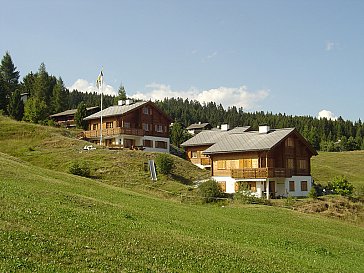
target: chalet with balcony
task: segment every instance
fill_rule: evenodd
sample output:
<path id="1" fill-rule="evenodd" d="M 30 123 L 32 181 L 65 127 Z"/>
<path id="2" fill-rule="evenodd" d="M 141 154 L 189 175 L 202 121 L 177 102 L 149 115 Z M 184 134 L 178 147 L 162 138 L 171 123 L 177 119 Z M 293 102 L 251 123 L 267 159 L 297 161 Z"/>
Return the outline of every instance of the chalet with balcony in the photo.
<path id="1" fill-rule="evenodd" d="M 101 117 L 101 111 L 87 117 L 84 120 L 88 121 L 88 131 L 84 131 L 83 135 L 85 139 L 96 144 L 100 144 L 100 137 L 102 140 L 102 144 L 109 147 L 130 148 L 136 148 L 148 151 L 169 152 L 170 141 L 169 138 L 169 125 L 172 120 L 152 102 L 148 101 L 133 102 L 131 99 L 124 101 L 119 101 L 118 105 L 109 107 L 102 111 L 102 125 L 100 125 Z"/>
<path id="2" fill-rule="evenodd" d="M 51 115 L 50 114 L 50 118 L 59 126 L 62 126 L 67 128 L 76 127 L 75 116 L 77 109 L 72 109 Z M 90 107 L 86 108 L 87 114 L 88 115 L 90 115 L 100 111 L 100 107 L 98 106 L 94 106 L 96 107 Z"/>
<path id="3" fill-rule="evenodd" d="M 210 147 L 226 136 L 232 134 L 236 134 L 244 132 L 249 130 L 250 126 L 242 127 L 237 127 L 229 131 L 229 126 L 226 124 L 222 124 L 220 129 L 214 128 L 211 130 L 206 130 L 202 131 L 193 137 L 189 139 L 180 145 L 185 148 L 187 158 L 190 162 L 203 169 L 211 169 L 211 160 L 209 156 L 204 154 L 203 151 Z"/>
<path id="4" fill-rule="evenodd" d="M 212 178 L 218 182 L 223 190 L 227 193 L 234 193 L 240 190 L 247 191 L 258 197 L 274 198 L 280 196 L 306 196 L 310 190 L 312 183 L 310 164 L 311 157 L 318 154 L 310 144 L 300 135 L 296 129 L 290 128 L 272 130 L 267 126 L 260 126 L 258 131 L 247 131 L 234 134 L 227 134 L 220 138 L 212 145 L 203 151 L 202 154 L 209 157 L 211 161 L 211 168 Z"/>

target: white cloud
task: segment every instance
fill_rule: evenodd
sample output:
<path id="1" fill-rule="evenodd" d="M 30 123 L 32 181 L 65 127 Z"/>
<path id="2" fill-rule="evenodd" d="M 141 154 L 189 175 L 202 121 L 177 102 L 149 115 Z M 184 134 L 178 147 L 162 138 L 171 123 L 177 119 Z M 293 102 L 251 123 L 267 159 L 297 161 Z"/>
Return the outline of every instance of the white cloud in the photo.
<path id="1" fill-rule="evenodd" d="M 327 110 L 322 110 L 318 113 L 318 117 L 319 119 L 324 118 L 333 120 L 337 120 L 337 118 L 331 111 Z"/>
<path id="2" fill-rule="evenodd" d="M 131 97 L 146 100 L 162 100 L 165 98 L 178 97 L 191 100 L 196 100 L 202 103 L 212 101 L 218 104 L 222 104 L 226 108 L 230 106 L 243 107 L 243 109 L 248 110 L 259 107 L 257 104 L 265 99 L 269 96 L 269 90 L 259 90 L 255 92 L 249 91 L 246 86 L 234 87 L 222 87 L 205 90 L 199 90 L 195 88 L 191 88 L 188 90 L 179 90 L 181 91 L 173 90 L 169 85 L 154 83 L 146 85 L 147 91 L 143 92 L 139 91 Z"/>
<path id="3" fill-rule="evenodd" d="M 68 87 L 67 88 L 71 91 L 75 89 L 76 89 L 81 92 L 99 92 L 96 86 L 90 83 L 86 80 L 82 79 L 79 79 L 75 81 L 75 82 L 72 86 Z M 110 95 L 117 95 L 117 91 L 110 85 L 105 84 L 103 88 L 103 94 Z"/>
<path id="4" fill-rule="evenodd" d="M 331 51 L 337 48 L 338 46 L 338 44 L 336 42 L 332 41 L 326 41 L 325 50 L 327 51 Z"/>

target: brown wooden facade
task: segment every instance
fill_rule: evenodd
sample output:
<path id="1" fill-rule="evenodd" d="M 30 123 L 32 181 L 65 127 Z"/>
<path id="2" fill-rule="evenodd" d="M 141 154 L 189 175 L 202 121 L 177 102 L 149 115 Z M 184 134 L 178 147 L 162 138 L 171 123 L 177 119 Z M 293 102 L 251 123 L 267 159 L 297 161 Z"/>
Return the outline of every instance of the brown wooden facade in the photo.
<path id="1" fill-rule="evenodd" d="M 137 136 L 151 136 L 169 138 L 169 130 L 170 118 L 167 116 L 151 102 L 148 102 L 140 107 L 134 109 L 122 115 L 118 115 L 106 117 L 103 117 L 102 132 L 103 137 L 113 136 L 123 134 Z M 100 138 L 100 118 L 89 120 L 88 124 L 89 130 L 84 132 L 84 136 L 87 138 Z"/>
<path id="2" fill-rule="evenodd" d="M 189 146 L 185 148 L 187 159 L 192 163 L 196 165 L 201 165 L 206 167 L 210 167 L 211 165 L 211 160 L 208 156 L 203 154 L 202 152 L 212 145 L 203 145 L 201 146 Z"/>
<path id="3" fill-rule="evenodd" d="M 231 152 L 232 153 L 214 154 L 210 155 L 212 163 L 211 168 L 212 176 L 228 176 L 237 179 L 286 177 L 285 178 L 296 176 L 310 176 L 311 171 L 310 166 L 310 159 L 313 154 L 300 136 L 293 132 L 287 138 L 283 140 L 271 150 L 267 151 Z"/>

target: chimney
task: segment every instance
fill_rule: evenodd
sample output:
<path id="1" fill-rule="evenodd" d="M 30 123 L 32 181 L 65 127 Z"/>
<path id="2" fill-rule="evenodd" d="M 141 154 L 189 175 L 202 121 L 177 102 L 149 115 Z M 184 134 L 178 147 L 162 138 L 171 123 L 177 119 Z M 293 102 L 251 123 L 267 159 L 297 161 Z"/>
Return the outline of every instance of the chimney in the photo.
<path id="1" fill-rule="evenodd" d="M 221 124 L 221 131 L 228 131 L 229 129 L 229 124 Z"/>
<path id="2" fill-rule="evenodd" d="M 125 104 L 125 101 L 123 100 L 118 100 L 118 106 L 121 106 Z"/>
<path id="3" fill-rule="evenodd" d="M 268 125 L 260 125 L 259 128 L 259 133 L 261 134 L 265 134 L 269 133 L 270 129 L 270 126 Z"/>
<path id="4" fill-rule="evenodd" d="M 128 99 L 125 101 L 125 105 L 130 105 L 134 102 L 133 101 L 132 99 Z"/>

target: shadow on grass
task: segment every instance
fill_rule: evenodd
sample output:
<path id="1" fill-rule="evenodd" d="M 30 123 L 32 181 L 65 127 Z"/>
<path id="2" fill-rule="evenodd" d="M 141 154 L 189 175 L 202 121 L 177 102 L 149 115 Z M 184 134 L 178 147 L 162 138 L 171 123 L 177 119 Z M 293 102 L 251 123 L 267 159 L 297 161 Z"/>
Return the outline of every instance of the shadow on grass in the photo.
<path id="1" fill-rule="evenodd" d="M 175 174 L 171 174 L 171 177 L 175 180 L 176 180 L 181 183 L 185 185 L 193 185 L 193 181 L 189 179 L 187 179 L 184 177 L 180 175 Z"/>

